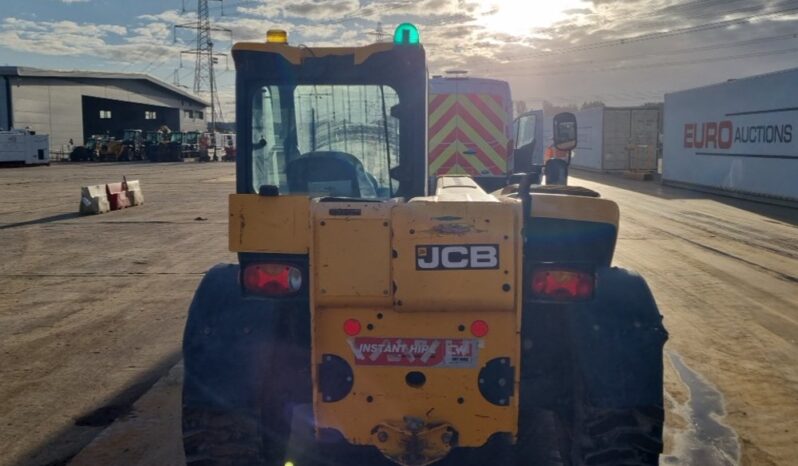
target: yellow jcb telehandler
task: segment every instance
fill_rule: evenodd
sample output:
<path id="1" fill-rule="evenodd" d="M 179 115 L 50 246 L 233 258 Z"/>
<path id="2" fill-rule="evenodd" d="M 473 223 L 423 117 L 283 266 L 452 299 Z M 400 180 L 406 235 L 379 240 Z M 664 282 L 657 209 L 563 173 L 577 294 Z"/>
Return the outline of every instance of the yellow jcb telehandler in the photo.
<path id="1" fill-rule="evenodd" d="M 611 266 L 619 223 L 618 205 L 584 189 L 577 195 L 539 193 L 528 175 L 494 193 L 486 193 L 467 176 L 440 177 L 431 193 L 427 180 L 427 74 L 425 53 L 414 25 L 399 25 L 393 41 L 361 47 L 315 48 L 288 45 L 285 32 L 270 31 L 265 42 L 236 43 L 238 151 L 236 193 L 229 198 L 229 244 L 240 261 L 213 267 L 202 280 L 189 311 L 183 345 L 185 368 L 182 420 L 186 464 L 405 465 L 655 465 L 662 446 L 662 348 L 667 336 L 651 292 L 640 275 Z M 565 118 L 555 124 L 555 143 L 564 150 L 574 145 L 575 122 Z"/>

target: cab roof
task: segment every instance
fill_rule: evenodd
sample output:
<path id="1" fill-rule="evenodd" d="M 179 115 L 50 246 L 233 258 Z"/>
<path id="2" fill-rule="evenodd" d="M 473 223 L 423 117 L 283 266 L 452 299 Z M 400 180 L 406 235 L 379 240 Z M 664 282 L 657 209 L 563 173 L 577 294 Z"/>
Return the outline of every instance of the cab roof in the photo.
<path id="1" fill-rule="evenodd" d="M 289 62 L 295 65 L 299 65 L 307 58 L 317 58 L 329 56 L 339 56 L 354 55 L 354 64 L 361 64 L 373 54 L 394 50 L 395 46 L 393 43 L 382 42 L 358 47 L 317 47 L 295 46 L 279 43 L 255 42 L 241 42 L 235 44 L 232 49 L 233 53 L 244 51 L 280 54 Z"/>

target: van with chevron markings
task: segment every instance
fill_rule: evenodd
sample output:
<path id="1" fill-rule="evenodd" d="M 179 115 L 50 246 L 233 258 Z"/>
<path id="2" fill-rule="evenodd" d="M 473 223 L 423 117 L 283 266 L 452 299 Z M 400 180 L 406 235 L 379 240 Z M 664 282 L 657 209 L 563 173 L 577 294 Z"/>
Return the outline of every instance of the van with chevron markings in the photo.
<path id="1" fill-rule="evenodd" d="M 509 84 L 501 80 L 467 77 L 465 71 L 448 71 L 446 76 L 435 76 L 429 80 L 428 113 L 428 133 L 429 175 L 433 180 L 442 175 L 469 175 L 489 191 L 504 186 L 508 175 L 513 174 L 512 141 L 513 106 Z"/>

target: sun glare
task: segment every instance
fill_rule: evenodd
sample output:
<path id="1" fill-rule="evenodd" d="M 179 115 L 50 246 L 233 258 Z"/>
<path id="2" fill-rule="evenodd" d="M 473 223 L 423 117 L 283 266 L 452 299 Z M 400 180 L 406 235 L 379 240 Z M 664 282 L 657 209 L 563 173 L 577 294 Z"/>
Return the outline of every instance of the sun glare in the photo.
<path id="1" fill-rule="evenodd" d="M 546 27 L 566 18 L 568 10 L 585 7 L 586 3 L 582 0 L 483 0 L 478 24 L 496 32 L 503 32 L 515 35 L 522 35 L 529 34 L 533 29 Z"/>

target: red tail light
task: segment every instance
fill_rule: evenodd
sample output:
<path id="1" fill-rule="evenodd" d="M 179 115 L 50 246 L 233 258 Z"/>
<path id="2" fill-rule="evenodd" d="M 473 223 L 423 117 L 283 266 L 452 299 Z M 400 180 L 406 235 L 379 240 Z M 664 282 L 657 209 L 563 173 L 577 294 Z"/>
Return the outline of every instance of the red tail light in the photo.
<path id="1" fill-rule="evenodd" d="M 534 270 L 532 276 L 532 292 L 535 297 L 553 300 L 572 301 L 585 300 L 591 298 L 593 294 L 595 281 L 593 274 L 589 272 L 559 267 L 543 267 Z"/>
<path id="2" fill-rule="evenodd" d="M 291 295 L 299 291 L 302 285 L 302 274 L 301 270 L 293 266 L 287 264 L 273 263 L 259 263 L 248 265 L 244 270 L 243 277 L 243 281 L 245 289 L 250 292 L 266 296 L 278 297 Z"/>

